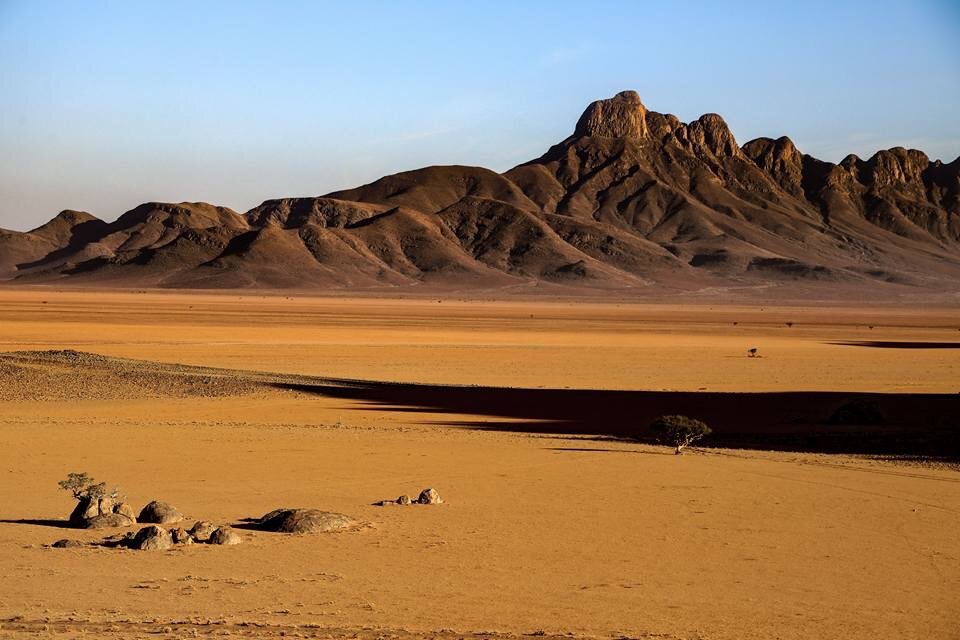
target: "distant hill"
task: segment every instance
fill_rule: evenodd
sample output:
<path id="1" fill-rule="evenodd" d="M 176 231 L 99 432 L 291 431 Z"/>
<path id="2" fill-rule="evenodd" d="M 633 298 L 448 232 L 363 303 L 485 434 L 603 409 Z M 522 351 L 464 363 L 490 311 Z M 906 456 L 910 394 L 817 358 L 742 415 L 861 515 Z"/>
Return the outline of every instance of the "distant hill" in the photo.
<path id="1" fill-rule="evenodd" d="M 16 283 L 47 283 L 126 287 L 338 289 L 409 287 L 456 289 L 525 287 L 630 292 L 764 291 L 769 293 L 853 291 L 871 299 L 960 290 L 960 157 L 949 164 L 929 160 L 921 151 L 898 148 L 880 151 L 866 161 L 852 155 L 835 165 L 801 153 L 788 138 L 761 138 L 739 145 L 721 117 L 711 113 L 685 125 L 672 115 L 648 111 L 634 91 L 589 104 L 571 135 L 540 157 L 501 174 L 479 167 L 435 166 L 384 177 L 370 184 L 318 197 L 270 200 L 244 214 L 205 203 L 146 203 L 108 224 L 84 212 L 64 211 L 40 228 L 25 233 L 0 230 L 0 280 Z"/>

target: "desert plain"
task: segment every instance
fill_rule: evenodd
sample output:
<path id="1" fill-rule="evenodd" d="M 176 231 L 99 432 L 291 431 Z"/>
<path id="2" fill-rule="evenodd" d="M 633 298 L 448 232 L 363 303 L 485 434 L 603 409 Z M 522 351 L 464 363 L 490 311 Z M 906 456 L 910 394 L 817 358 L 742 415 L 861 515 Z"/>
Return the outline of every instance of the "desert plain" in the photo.
<path id="1" fill-rule="evenodd" d="M 937 450 L 937 442 L 955 443 L 960 390 L 960 310 L 947 307 L 670 305 L 571 300 L 339 297 L 284 294 L 93 291 L 39 287 L 0 290 L 0 637 L 406 637 L 541 636 L 728 639 L 769 638 L 959 638 L 960 634 L 960 474 L 955 449 Z M 56 483 L 76 470 L 118 486 L 136 507 L 163 498 L 193 518 L 231 525 L 280 507 L 313 507 L 346 513 L 364 524 L 354 531 L 299 536 L 240 529 L 243 544 L 140 551 L 94 547 L 50 548 L 61 537 L 98 541 L 105 532 L 70 529 L 65 521 L 74 502 Z M 656 413 L 687 413 L 717 426 L 715 437 L 677 457 L 669 447 L 634 439 Z M 851 397 L 874 397 L 900 432 L 863 433 L 826 424 L 831 411 Z M 373 503 L 430 487 L 441 493 L 443 505 L 378 506 Z"/>

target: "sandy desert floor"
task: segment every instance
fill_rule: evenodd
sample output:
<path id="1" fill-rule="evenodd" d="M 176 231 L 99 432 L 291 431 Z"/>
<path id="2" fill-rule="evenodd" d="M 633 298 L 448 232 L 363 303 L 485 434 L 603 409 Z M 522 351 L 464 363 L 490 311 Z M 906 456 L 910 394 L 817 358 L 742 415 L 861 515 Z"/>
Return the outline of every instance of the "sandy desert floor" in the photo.
<path id="1" fill-rule="evenodd" d="M 526 411 L 463 410 L 464 405 L 330 392 L 337 379 L 529 388 L 714 392 L 869 392 L 935 395 L 953 403 L 960 389 L 960 313 L 955 309 L 764 308 L 576 303 L 345 299 L 220 294 L 68 292 L 0 289 L 0 352 L 71 350 L 145 361 L 134 377 L 70 356 L 25 355 L 0 365 L 0 637 L 432 637 L 552 635 L 678 638 L 960 638 L 960 470 L 946 461 L 897 461 L 875 456 L 701 448 L 679 457 L 662 447 L 605 437 L 603 406 L 596 407 L 597 425 L 581 417 L 582 434 L 553 434 Z M 367 524 L 356 532 L 296 536 L 244 530 L 239 547 L 192 546 L 168 552 L 47 547 L 58 538 L 99 539 L 104 533 L 64 528 L 73 501 L 55 486 L 70 471 L 84 471 L 120 486 L 137 507 L 159 497 L 195 517 L 229 524 L 283 506 L 317 507 L 347 513 Z M 433 486 L 447 501 L 437 506 L 379 507 L 371 503 Z M 193 382 L 196 371 L 169 363 L 221 368 L 208 392 Z M 750 346 L 764 357 L 746 358 Z"/>

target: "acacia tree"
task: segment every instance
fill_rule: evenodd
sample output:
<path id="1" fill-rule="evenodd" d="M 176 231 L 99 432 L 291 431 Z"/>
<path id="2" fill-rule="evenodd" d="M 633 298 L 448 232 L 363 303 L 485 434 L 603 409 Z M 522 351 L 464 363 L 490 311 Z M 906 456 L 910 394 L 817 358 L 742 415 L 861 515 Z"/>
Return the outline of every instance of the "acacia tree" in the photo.
<path id="1" fill-rule="evenodd" d="M 119 490 L 115 489 L 108 493 L 105 482 L 96 483 L 93 478 L 86 473 L 75 473 L 69 473 L 67 478 L 57 483 L 61 489 L 71 492 L 74 498 L 80 501 L 91 501 L 106 497 L 116 498 Z"/>
<path id="2" fill-rule="evenodd" d="M 710 434 L 712 430 L 704 422 L 682 415 L 665 415 L 656 419 L 650 426 L 650 430 L 656 433 L 676 447 L 675 454 L 680 455 L 683 449 L 700 439 Z"/>

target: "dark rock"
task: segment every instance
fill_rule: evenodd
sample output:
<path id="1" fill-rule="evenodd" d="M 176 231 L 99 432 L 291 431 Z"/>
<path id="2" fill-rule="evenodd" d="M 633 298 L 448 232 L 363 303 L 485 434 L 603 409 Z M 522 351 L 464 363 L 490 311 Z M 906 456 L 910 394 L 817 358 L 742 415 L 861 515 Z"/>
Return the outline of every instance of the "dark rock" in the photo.
<path id="1" fill-rule="evenodd" d="M 400 505 L 410 505 L 412 501 L 408 495 L 404 494 L 397 498 L 396 503 Z"/>

